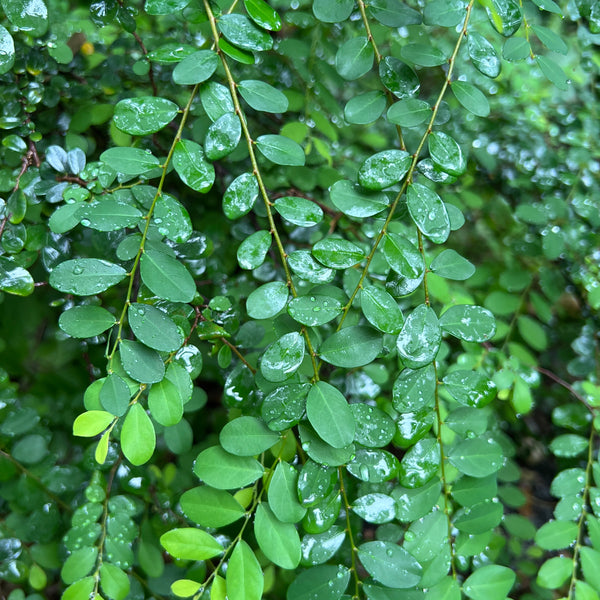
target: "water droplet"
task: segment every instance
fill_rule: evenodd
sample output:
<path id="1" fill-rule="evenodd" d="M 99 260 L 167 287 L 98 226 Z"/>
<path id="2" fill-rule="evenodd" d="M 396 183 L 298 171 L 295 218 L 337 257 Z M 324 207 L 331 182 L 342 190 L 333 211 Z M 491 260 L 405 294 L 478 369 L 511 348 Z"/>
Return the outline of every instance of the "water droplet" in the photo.
<path id="1" fill-rule="evenodd" d="M 85 218 L 80 221 L 81 225 L 86 226 L 84 227 L 89 227 L 91 223 L 89 219 L 88 219 Z"/>
<path id="2" fill-rule="evenodd" d="M 415 538 L 415 534 L 411 531 L 407 531 L 404 537 L 406 541 L 413 541 Z"/>
<path id="3" fill-rule="evenodd" d="M 82 266 L 78 265 L 77 265 L 73 267 L 73 274 L 78 275 L 82 274 L 84 270 Z"/>
<path id="4" fill-rule="evenodd" d="M 386 551 L 387 556 L 391 557 L 392 555 L 393 557 L 393 550 L 390 548 L 389 547 Z"/>

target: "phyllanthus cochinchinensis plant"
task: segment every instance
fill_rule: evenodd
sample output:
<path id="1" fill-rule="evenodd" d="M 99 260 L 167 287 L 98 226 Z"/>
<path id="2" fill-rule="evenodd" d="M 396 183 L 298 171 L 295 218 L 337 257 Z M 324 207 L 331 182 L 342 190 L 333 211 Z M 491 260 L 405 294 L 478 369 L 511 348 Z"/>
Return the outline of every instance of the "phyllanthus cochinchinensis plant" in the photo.
<path id="1" fill-rule="evenodd" d="M 0 0 L 1 159 L 0 174 L 0 350 L 4 367 L 0 372 L 0 589 L 10 600 L 186 598 L 220 600 L 398 600 L 499 600 L 514 598 L 597 600 L 600 594 L 600 470 L 597 456 L 599 291 L 598 115 L 595 103 L 600 3 L 587 0 L 556 4 L 553 0 L 234 0 L 100 0 L 87 5 L 58 0 Z"/>

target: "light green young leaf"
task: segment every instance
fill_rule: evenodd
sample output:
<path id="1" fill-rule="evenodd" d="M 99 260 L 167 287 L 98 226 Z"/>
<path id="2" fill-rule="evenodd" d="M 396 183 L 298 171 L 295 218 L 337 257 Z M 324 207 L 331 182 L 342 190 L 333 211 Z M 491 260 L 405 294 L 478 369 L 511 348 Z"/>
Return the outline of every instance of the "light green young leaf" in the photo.
<path id="1" fill-rule="evenodd" d="M 293 524 L 280 521 L 273 512 L 267 503 L 263 502 L 257 506 L 254 523 L 254 533 L 258 544 L 263 553 L 275 564 L 285 569 L 295 569 L 299 564 L 301 557 L 301 545 L 298 533 Z"/>
<path id="2" fill-rule="evenodd" d="M 503 600 L 509 593 L 515 581 L 515 575 L 513 571 L 506 567 L 498 565 L 486 565 L 476 570 L 473 574 L 468 577 L 463 586 L 463 589 L 466 595 L 473 600 Z"/>
<path id="3" fill-rule="evenodd" d="M 176 528 L 168 531 L 161 536 L 160 543 L 171 556 L 183 560 L 205 560 L 220 555 L 223 551 L 222 545 L 212 536 L 203 530 L 195 528 Z"/>
<path id="4" fill-rule="evenodd" d="M 77 436 L 86 437 L 93 437 L 101 433 L 111 424 L 114 419 L 114 415 L 106 411 L 90 410 L 78 416 L 73 423 L 73 434 Z"/>
<path id="5" fill-rule="evenodd" d="M 264 586 L 264 579 L 261 567 L 254 553 L 248 544 L 243 540 L 239 540 L 234 549 L 230 557 L 226 574 L 227 596 L 229 600 L 261 600 Z"/>
<path id="6" fill-rule="evenodd" d="M 117 566 L 108 562 L 103 562 L 100 568 L 100 586 L 105 595 L 114 600 L 123 600 L 128 596 L 130 589 L 130 583 L 129 578 L 125 572 Z"/>
<path id="7" fill-rule="evenodd" d="M 182 510 L 187 517 L 202 527 L 220 528 L 230 524 L 244 516 L 245 510 L 235 498 L 228 491 L 216 489 L 207 485 L 203 485 L 191 489 L 184 492 L 180 499 Z"/>
<path id="8" fill-rule="evenodd" d="M 130 408 L 123 423 L 120 440 L 123 453 L 129 462 L 136 466 L 144 464 L 152 457 L 156 444 L 156 436 L 153 424 L 143 408 L 139 403 L 135 403 Z"/>
<path id="9" fill-rule="evenodd" d="M 232 489 L 244 487 L 252 483 L 262 476 L 264 469 L 258 461 L 251 457 L 240 457 L 232 455 L 219 446 L 212 446 L 202 451 L 198 456 L 194 465 L 194 473 L 203 481 L 212 487 L 219 489 Z"/>

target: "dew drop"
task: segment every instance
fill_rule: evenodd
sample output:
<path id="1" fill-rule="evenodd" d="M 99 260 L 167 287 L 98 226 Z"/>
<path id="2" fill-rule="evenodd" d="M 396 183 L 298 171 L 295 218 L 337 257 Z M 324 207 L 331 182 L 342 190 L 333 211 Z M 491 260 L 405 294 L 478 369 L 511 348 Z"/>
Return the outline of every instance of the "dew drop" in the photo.
<path id="1" fill-rule="evenodd" d="M 73 274 L 78 275 L 82 274 L 84 270 L 82 266 L 78 265 L 76 265 L 73 269 Z"/>

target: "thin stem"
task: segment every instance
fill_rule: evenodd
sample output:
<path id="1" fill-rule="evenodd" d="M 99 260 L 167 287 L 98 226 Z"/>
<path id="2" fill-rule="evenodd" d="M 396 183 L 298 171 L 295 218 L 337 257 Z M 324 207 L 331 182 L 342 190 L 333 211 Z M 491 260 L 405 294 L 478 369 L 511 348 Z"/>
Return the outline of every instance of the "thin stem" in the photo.
<path id="1" fill-rule="evenodd" d="M 238 348 L 224 337 L 220 337 L 219 340 L 230 348 L 242 362 L 252 373 L 252 374 L 256 374 L 256 369 L 251 365 L 249 363 L 245 358 L 240 352 Z"/>
<path id="2" fill-rule="evenodd" d="M 357 555 L 358 549 L 355 543 L 350 522 L 350 507 L 344 482 L 342 466 L 338 467 L 338 477 L 340 484 L 340 489 L 344 505 L 345 515 L 346 513 L 346 528 L 351 548 L 351 570 L 353 574 L 355 583 L 355 591 L 352 600 L 358 600 L 360 592 L 360 588 L 361 582 L 358 574 L 357 563 Z"/>
<path id="3" fill-rule="evenodd" d="M 273 204 L 269 198 L 259 167 L 254 147 L 255 143 L 250 133 L 245 116 L 240 103 L 236 84 L 225 56 L 218 46 L 219 33 L 217 27 L 216 21 L 208 0 L 203 0 L 205 10 L 209 20 L 215 44 L 215 49 L 220 58 L 224 69 L 234 106 L 234 112 L 239 118 L 243 134 L 246 141 L 253 172 L 258 184 L 260 194 L 264 203 L 271 234 L 277 247 L 286 278 L 287 284 L 293 297 L 299 296 L 292 280 L 291 272 L 287 260 L 287 254 L 284 248 L 274 219 L 273 212 L 271 208 Z M 314 379 L 318 381 L 318 373 L 319 369 L 316 360 L 316 354 L 306 328 L 302 326 L 302 332 L 313 367 Z"/>

